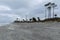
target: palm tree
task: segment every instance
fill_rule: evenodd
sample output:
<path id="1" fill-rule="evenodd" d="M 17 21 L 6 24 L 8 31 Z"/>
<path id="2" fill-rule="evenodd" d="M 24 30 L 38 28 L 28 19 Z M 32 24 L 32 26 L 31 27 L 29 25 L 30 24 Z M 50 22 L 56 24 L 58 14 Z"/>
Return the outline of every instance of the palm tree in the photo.
<path id="1" fill-rule="evenodd" d="M 57 5 L 54 3 L 50 4 L 52 5 L 53 11 L 53 19 L 54 17 L 54 10 Z"/>
<path id="2" fill-rule="evenodd" d="M 37 16 L 38 22 L 40 22 L 40 18 L 38 17 Z"/>
<path id="3" fill-rule="evenodd" d="M 51 2 L 48 3 L 44 5 L 48 10 L 49 11 L 48 18 L 51 18 Z M 45 15 L 46 17 L 46 12 Z"/>
<path id="4" fill-rule="evenodd" d="M 47 7 L 49 11 L 48 18 L 51 17 L 51 8 L 53 8 L 53 19 L 54 17 L 54 10 L 57 5 L 54 3 L 48 2 L 50 3 L 45 4 L 45 7 Z"/>

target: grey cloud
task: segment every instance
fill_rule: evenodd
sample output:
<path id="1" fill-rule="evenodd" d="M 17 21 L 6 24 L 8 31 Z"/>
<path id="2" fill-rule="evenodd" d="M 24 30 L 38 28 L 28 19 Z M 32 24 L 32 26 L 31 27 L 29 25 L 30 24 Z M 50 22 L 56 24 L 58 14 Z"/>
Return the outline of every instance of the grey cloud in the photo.
<path id="1" fill-rule="evenodd" d="M 6 0 L 4 1 L 4 0 L 0 0 L 0 5 L 6 5 L 8 6 L 12 9 L 11 11 L 0 11 L 0 15 L 2 12 L 3 14 L 9 14 L 10 16 L 12 16 L 12 14 L 14 14 L 22 18 L 25 18 L 26 15 L 28 16 L 28 18 L 30 18 L 34 16 L 34 17 L 40 17 L 40 18 L 44 18 L 45 15 L 44 15 L 45 14 L 44 11 L 45 11 L 45 7 L 44 7 L 44 4 L 48 3 L 49 1 L 55 2 L 57 5 L 58 3 L 60 4 L 58 1 L 60 0 L 57 1 L 57 0 L 55 1 L 55 0 L 42 0 L 42 3 L 36 1 L 39 1 L 39 0 Z M 13 18 L 11 19 L 11 17 L 8 17 L 9 16 L 3 18 L 6 18 L 6 19 L 3 19 L 6 20 L 7 19 L 7 17 L 10 18 L 10 20 L 15 19 Z M 60 10 L 60 9 L 56 9 L 56 10 Z M 59 11 L 57 11 L 59 13 Z M 58 6 L 59 7 L 59 6 Z M 11 15 L 10 14 L 11 14 Z"/>

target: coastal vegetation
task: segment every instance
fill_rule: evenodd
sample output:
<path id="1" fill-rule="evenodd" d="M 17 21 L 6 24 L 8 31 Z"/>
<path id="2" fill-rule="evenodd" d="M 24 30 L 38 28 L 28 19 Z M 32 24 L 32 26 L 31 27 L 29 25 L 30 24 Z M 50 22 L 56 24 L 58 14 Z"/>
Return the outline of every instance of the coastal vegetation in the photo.
<path id="1" fill-rule="evenodd" d="M 56 9 L 54 8 L 58 6 L 54 3 L 48 2 L 50 3 L 48 3 L 44 5 L 46 9 L 45 12 L 45 19 L 43 20 L 40 19 L 40 16 L 36 18 L 34 17 L 33 17 L 29 19 L 28 20 L 26 15 L 26 19 L 21 20 L 18 18 L 13 22 L 16 23 L 26 23 L 39 22 L 60 22 L 60 16 L 59 18 L 57 14 L 55 14 L 54 10 Z M 46 12 L 46 11 L 48 11 L 48 16 Z M 50 13 L 52 12 L 53 14 Z M 53 10 L 54 11 L 52 11 L 52 10 Z M 53 16 L 52 17 L 52 15 L 53 15 Z M 47 18 L 46 19 L 46 17 L 47 17 Z"/>

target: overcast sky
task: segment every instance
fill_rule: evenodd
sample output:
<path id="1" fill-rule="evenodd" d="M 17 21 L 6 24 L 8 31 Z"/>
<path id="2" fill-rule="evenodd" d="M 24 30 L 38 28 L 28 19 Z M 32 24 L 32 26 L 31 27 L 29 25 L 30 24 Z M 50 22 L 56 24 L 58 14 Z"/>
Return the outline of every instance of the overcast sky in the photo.
<path id="1" fill-rule="evenodd" d="M 0 23 L 7 23 L 11 22 L 17 18 L 18 16 L 20 19 L 27 18 L 25 16 L 27 15 L 28 18 L 35 17 L 40 17 L 42 20 L 45 16 L 44 13 L 45 15 L 44 11 L 45 9 L 44 4 L 48 3 L 49 2 L 53 2 L 57 4 L 58 5 L 55 10 L 55 13 L 59 14 L 57 15 L 60 16 L 59 12 L 60 14 L 59 10 L 60 12 L 60 0 L 0 0 Z"/>

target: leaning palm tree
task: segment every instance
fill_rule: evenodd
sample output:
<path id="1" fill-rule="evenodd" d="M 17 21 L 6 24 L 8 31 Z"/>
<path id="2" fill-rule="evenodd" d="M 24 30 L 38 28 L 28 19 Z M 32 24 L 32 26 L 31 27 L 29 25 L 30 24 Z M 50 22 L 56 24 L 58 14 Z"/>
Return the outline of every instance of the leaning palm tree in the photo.
<path id="1" fill-rule="evenodd" d="M 37 16 L 38 22 L 40 22 L 40 18 L 38 17 Z"/>

